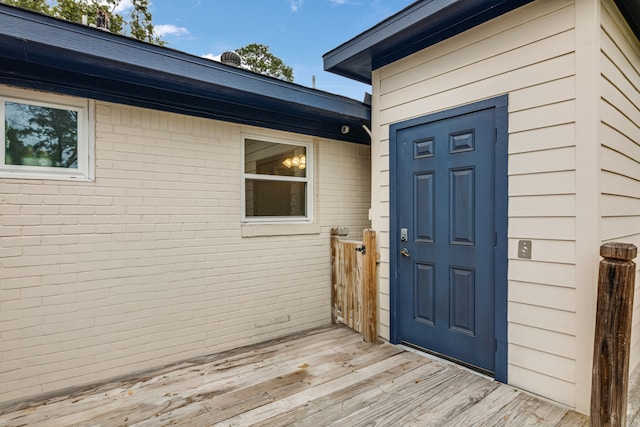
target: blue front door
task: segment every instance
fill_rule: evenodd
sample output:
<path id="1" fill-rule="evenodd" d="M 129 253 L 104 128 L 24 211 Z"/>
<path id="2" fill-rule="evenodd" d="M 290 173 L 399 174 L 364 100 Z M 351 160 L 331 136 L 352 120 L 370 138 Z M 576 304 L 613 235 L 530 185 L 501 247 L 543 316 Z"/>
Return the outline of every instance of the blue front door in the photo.
<path id="1" fill-rule="evenodd" d="M 392 280 L 395 303 L 393 340 L 422 348 L 490 373 L 496 372 L 496 288 L 495 249 L 497 245 L 495 168 L 497 132 L 495 107 L 458 114 L 436 116 L 431 120 L 415 120 L 392 126 L 391 135 L 393 186 L 392 194 L 395 204 L 392 214 L 392 265 L 395 276 Z"/>

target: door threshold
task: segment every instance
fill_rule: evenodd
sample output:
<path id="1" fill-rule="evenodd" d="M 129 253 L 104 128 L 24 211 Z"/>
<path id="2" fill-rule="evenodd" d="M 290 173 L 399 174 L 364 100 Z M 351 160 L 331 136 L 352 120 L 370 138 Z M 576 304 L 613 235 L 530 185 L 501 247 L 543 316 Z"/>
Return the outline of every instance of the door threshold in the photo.
<path id="1" fill-rule="evenodd" d="M 493 372 L 477 367 L 461 361 L 454 358 L 448 357 L 439 353 L 422 348 L 405 342 L 396 345 L 406 351 L 414 353 L 430 359 L 435 360 L 448 365 L 451 365 L 468 372 L 491 380 L 495 381 L 495 376 Z"/>

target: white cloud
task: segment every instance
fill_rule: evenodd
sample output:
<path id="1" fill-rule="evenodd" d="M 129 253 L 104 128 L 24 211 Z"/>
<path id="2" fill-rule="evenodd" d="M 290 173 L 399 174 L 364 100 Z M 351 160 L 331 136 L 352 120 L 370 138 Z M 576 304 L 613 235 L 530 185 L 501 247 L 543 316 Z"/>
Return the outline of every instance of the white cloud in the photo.
<path id="1" fill-rule="evenodd" d="M 123 14 L 130 11 L 130 10 L 134 8 L 132 1 L 133 0 L 120 0 L 116 5 L 114 9 L 113 8 L 113 13 L 122 15 Z M 111 7 L 111 3 L 109 3 L 105 0 L 100 0 L 98 3 L 101 5 Z"/>
<path id="2" fill-rule="evenodd" d="M 330 2 L 331 3 L 335 5 L 344 5 L 349 3 L 349 0 L 329 0 Z"/>
<path id="3" fill-rule="evenodd" d="M 290 4 L 291 10 L 292 12 L 296 12 L 299 10 L 303 3 L 303 0 L 290 0 Z"/>
<path id="4" fill-rule="evenodd" d="M 169 35 L 176 36 L 188 35 L 189 33 L 188 29 L 184 27 L 179 27 L 175 25 L 171 24 L 162 24 L 154 26 L 154 36 L 161 37 Z"/>
<path id="5" fill-rule="evenodd" d="M 221 56 L 222 55 L 213 55 L 212 53 L 208 53 L 204 55 L 201 56 L 204 58 L 212 60 L 219 62 L 220 62 Z"/>
<path id="6" fill-rule="evenodd" d="M 121 0 L 117 5 L 114 10 L 114 13 L 119 14 L 121 14 L 133 9 L 133 5 L 132 0 Z"/>

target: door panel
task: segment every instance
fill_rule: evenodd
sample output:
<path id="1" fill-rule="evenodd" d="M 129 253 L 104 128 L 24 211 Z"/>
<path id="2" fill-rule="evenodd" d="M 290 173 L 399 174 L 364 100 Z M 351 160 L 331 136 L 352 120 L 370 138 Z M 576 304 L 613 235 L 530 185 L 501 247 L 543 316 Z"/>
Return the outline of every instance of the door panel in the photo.
<path id="1" fill-rule="evenodd" d="M 475 334 L 475 274 L 474 270 L 461 268 L 450 267 L 450 306 L 449 310 L 450 320 L 450 328 L 455 331 L 465 333 L 472 336 Z"/>
<path id="2" fill-rule="evenodd" d="M 474 168 L 466 168 L 450 171 L 450 187 L 449 191 L 450 207 L 450 243 L 456 245 L 474 245 L 475 230 L 474 175 Z"/>
<path id="3" fill-rule="evenodd" d="M 444 119 L 396 129 L 395 171 L 397 206 L 397 229 L 408 228 L 407 242 L 398 242 L 398 247 L 406 249 L 405 256 L 397 256 L 397 337 L 400 341 L 435 352 L 494 373 L 495 334 L 494 321 L 494 260 L 495 232 L 494 177 L 495 109 L 486 109 Z"/>
<path id="4" fill-rule="evenodd" d="M 414 297 L 415 311 L 415 318 L 432 326 L 435 322 L 435 285 L 434 266 L 430 264 L 415 263 L 415 276 L 414 287 L 415 293 Z"/>
<path id="5" fill-rule="evenodd" d="M 428 173 L 418 174 L 415 175 L 416 196 L 416 202 L 415 206 L 416 212 L 416 217 L 421 219 L 415 223 L 416 236 L 415 239 L 420 242 L 427 243 L 433 242 L 435 234 L 435 179 L 433 173 L 429 172 Z"/>

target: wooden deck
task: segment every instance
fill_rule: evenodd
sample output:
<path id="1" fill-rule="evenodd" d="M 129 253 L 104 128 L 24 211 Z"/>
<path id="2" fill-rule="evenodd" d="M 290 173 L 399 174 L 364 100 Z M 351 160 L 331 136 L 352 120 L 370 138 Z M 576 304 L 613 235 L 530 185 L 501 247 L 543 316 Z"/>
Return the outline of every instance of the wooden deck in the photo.
<path id="1" fill-rule="evenodd" d="M 587 426 L 589 421 L 585 417 L 474 373 L 386 343 L 364 344 L 361 336 L 344 327 L 338 326 L 310 331 L 286 338 L 201 358 L 153 372 L 143 378 L 111 383 L 38 402 L 26 408 L 0 411 L 0 426 L 206 426 L 217 425 L 240 426 L 252 425 L 269 426 L 299 425 L 304 426 L 374 426 L 504 426 Z"/>

